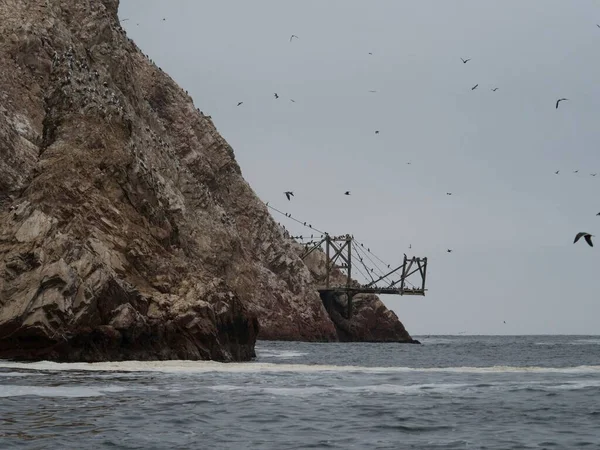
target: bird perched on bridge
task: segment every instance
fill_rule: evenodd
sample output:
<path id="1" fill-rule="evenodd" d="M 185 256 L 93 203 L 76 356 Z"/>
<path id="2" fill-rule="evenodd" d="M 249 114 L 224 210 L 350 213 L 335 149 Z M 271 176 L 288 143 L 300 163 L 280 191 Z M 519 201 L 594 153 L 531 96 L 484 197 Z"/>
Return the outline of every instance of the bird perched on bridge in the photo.
<path id="1" fill-rule="evenodd" d="M 462 58 L 460 58 L 463 63 L 464 64 L 465 64 L 471 60 L 470 58 L 466 59 L 466 60 Z"/>
<path id="2" fill-rule="evenodd" d="M 557 100 L 555 108 L 558 109 L 559 105 L 559 103 L 563 101 L 567 101 L 569 99 L 565 98 L 561 98 Z"/>
<path id="3" fill-rule="evenodd" d="M 471 90 L 475 90 L 478 86 L 478 84 L 477 84 L 471 88 Z"/>
<path id="4" fill-rule="evenodd" d="M 291 197 L 295 195 L 294 194 L 292 191 L 285 191 L 284 193 L 286 196 L 289 202 L 290 199 L 291 201 Z"/>
<path id="5" fill-rule="evenodd" d="M 350 195 L 350 191 L 347 191 L 343 194 L 349 196 Z"/>
<path id="6" fill-rule="evenodd" d="M 299 39 L 299 37 L 293 34 L 292 34 L 290 38 L 290 41 L 291 43 L 293 38 Z"/>
<path id="7" fill-rule="evenodd" d="M 585 232 L 578 232 L 574 240 L 574 243 L 577 243 L 580 238 L 583 237 L 590 247 L 593 247 L 593 243 L 591 238 L 594 236 L 589 233 Z"/>

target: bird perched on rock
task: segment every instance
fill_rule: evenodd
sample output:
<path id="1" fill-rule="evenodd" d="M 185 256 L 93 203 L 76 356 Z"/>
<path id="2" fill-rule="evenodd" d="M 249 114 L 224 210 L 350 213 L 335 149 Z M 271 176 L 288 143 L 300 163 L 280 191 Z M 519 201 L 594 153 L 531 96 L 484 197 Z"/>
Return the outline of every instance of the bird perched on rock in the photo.
<path id="1" fill-rule="evenodd" d="M 295 195 L 294 194 L 292 191 L 288 191 L 284 192 L 284 193 L 289 201 L 290 199 L 291 201 L 291 197 Z"/>
<path id="2" fill-rule="evenodd" d="M 556 104 L 555 109 L 558 109 L 559 105 L 559 103 L 563 101 L 567 101 L 569 99 L 565 98 L 561 98 L 557 100 Z"/>
<path id="3" fill-rule="evenodd" d="M 583 237 L 590 247 L 593 247 L 593 243 L 591 238 L 594 236 L 589 233 L 585 232 L 578 232 L 574 240 L 574 243 L 577 243 L 580 238 Z"/>

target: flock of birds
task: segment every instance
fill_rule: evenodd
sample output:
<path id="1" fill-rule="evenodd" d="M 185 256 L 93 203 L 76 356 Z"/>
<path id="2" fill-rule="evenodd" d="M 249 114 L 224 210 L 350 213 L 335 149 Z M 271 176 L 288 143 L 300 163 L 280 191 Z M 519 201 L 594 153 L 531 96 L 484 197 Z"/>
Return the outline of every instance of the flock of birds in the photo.
<path id="1" fill-rule="evenodd" d="M 583 237 L 589 246 L 593 247 L 593 243 L 592 239 L 593 235 L 587 232 L 580 232 L 575 235 L 574 243 L 576 243 Z M 561 102 L 569 101 L 568 98 L 563 97 L 556 100 L 555 109 L 559 109 Z M 294 191 L 285 191 L 284 194 L 289 202 L 291 199 L 294 195 Z M 471 58 L 462 58 L 461 56 L 460 61 L 464 64 L 471 62 Z M 290 44 L 294 39 L 299 40 L 299 36 L 292 34 L 289 39 Z M 471 91 L 475 90 L 479 87 L 478 83 L 471 87 Z M 273 95 L 276 100 L 280 98 L 279 93 L 274 93 Z M 494 92 L 498 91 L 499 87 L 494 87 L 489 90 Z M 239 101 L 236 106 L 238 107 L 242 106 L 245 102 Z M 349 191 L 345 191 L 344 195 L 348 196 L 351 195 Z M 380 130 L 375 130 L 375 134 L 380 134 Z M 447 253 L 451 253 L 453 249 L 447 249 Z M 376 90 L 369 90 L 370 93 L 376 93 Z M 451 196 L 452 192 L 447 192 L 446 195 Z M 557 175 L 561 172 L 558 170 L 554 173 Z M 295 99 L 290 99 L 290 101 L 295 103 Z M 591 176 L 596 176 L 596 173 L 592 173 Z M 578 173 L 579 171 L 575 169 L 574 173 Z M 373 53 L 369 51 L 369 55 L 373 55 Z M 166 17 L 161 20 L 166 21 Z M 128 19 L 123 19 L 122 21 L 130 20 Z M 600 24 L 596 26 L 600 28 Z M 600 216 L 599 212 L 596 216 Z"/>

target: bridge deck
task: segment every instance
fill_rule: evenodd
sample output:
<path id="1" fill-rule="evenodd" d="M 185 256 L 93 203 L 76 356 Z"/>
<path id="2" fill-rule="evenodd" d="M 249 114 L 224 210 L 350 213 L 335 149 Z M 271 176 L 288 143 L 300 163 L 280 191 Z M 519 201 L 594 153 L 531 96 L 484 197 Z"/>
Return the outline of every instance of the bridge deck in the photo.
<path id="1" fill-rule="evenodd" d="M 327 288 L 318 289 L 319 293 L 337 293 L 344 294 L 348 293 L 352 295 L 361 294 L 379 294 L 402 295 L 424 296 L 426 290 L 419 288 L 381 288 L 377 287 L 363 288 L 331 287 L 327 289 Z"/>

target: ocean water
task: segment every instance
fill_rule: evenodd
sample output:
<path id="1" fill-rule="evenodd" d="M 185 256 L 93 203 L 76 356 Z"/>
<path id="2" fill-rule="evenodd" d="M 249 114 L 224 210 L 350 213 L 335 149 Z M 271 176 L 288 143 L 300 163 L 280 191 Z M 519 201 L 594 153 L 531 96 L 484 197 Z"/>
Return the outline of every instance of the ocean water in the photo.
<path id="1" fill-rule="evenodd" d="M 419 338 L 424 345 L 374 344 L 318 344 L 286 342 L 258 342 L 255 362 L 232 364 L 180 361 L 158 362 L 124 362 L 89 364 L 23 363 L 0 361 L 0 449 L 246 449 L 534 449 L 600 449 L 600 336 L 530 336 L 526 337 L 432 336 Z"/>

